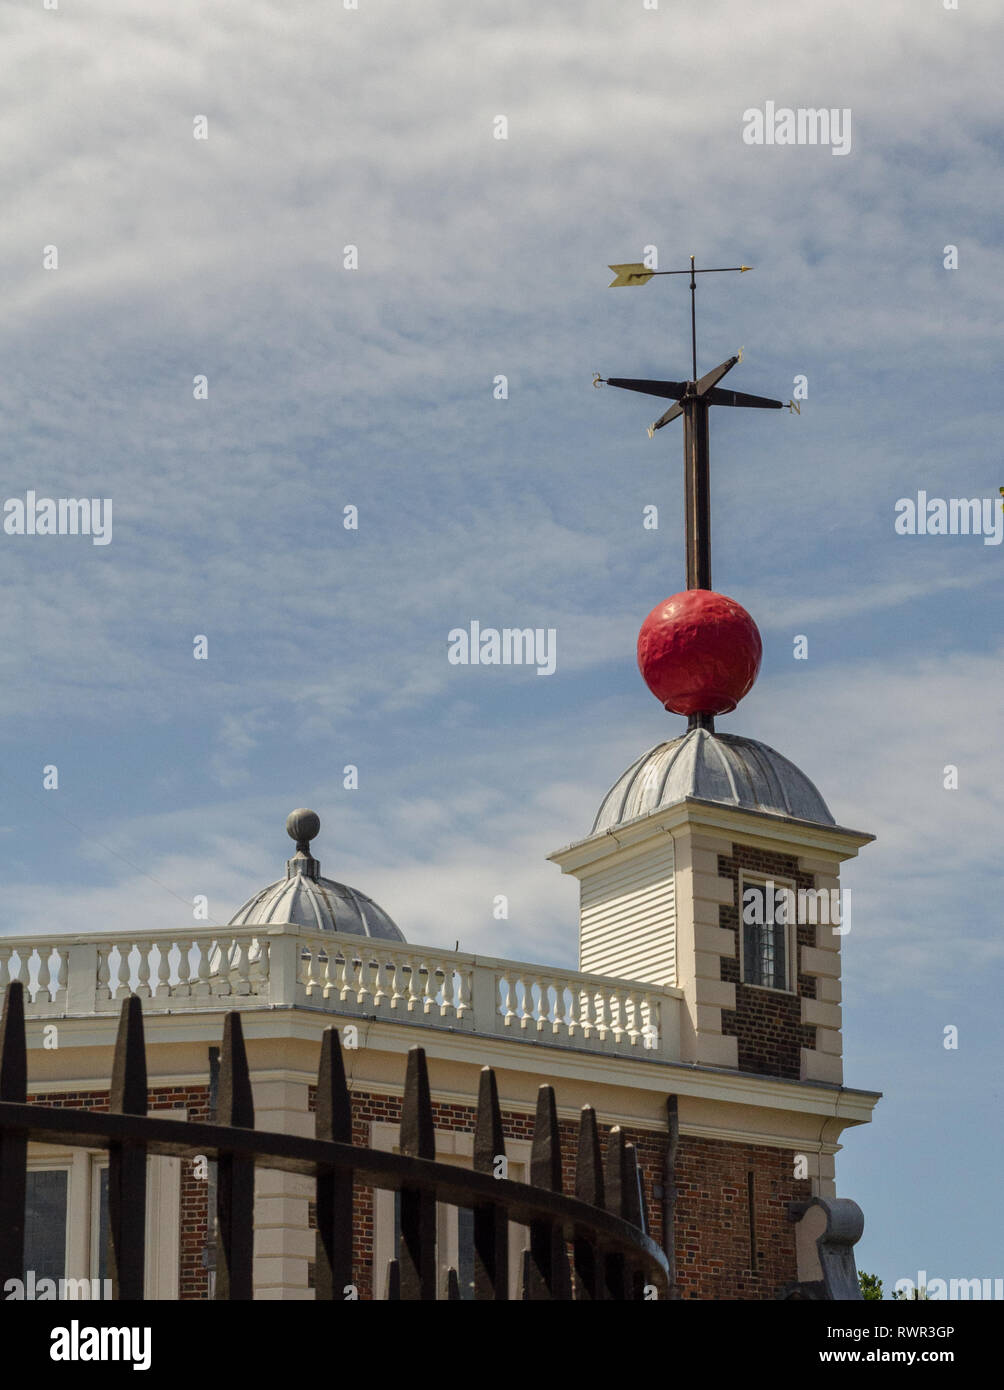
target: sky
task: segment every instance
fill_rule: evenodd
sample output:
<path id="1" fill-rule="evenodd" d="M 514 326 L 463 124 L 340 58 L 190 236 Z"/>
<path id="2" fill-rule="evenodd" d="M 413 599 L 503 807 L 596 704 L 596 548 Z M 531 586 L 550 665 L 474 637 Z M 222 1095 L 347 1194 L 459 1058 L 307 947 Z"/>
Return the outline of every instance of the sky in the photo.
<path id="1" fill-rule="evenodd" d="M 181 928 L 201 893 L 218 923 L 284 869 L 288 810 L 317 809 L 321 871 L 371 894 L 414 941 L 575 968 L 578 888 L 545 855 L 587 834 L 603 793 L 636 756 L 685 727 L 648 694 L 635 665 L 636 630 L 654 604 L 684 587 L 680 425 L 645 436 L 664 402 L 591 386 L 592 376 L 688 376 L 689 298 L 682 276 L 609 293 L 610 265 L 655 254 L 659 267 L 750 264 L 754 273 L 705 277 L 698 291 L 698 369 L 746 350 L 725 386 L 786 400 L 805 377 L 801 412 L 712 412 L 713 583 L 754 615 L 765 644 L 759 683 L 719 730 L 763 740 L 806 770 L 841 824 L 877 835 L 843 871 L 855 905 L 844 953 L 845 1084 L 885 1093 L 870 1127 L 845 1132 L 837 1187 L 866 1213 L 857 1263 L 884 1278 L 1001 1277 L 1002 738 L 1001 547 L 980 536 L 897 534 L 900 498 L 996 498 L 1004 480 L 998 403 L 1004 291 L 1000 159 L 1002 18 L 994 0 L 851 0 L 829 4 L 611 0 L 465 5 L 456 0 L 194 3 L 60 0 L 5 11 L 0 304 L 1 499 L 111 498 L 112 536 L 0 534 L 0 933 Z M 555 629 L 557 669 L 451 665 L 447 634 L 470 624 Z M 850 146 L 748 143 L 748 111 L 839 110 Z M 492 918 L 495 895 L 509 898 L 509 920 Z"/>

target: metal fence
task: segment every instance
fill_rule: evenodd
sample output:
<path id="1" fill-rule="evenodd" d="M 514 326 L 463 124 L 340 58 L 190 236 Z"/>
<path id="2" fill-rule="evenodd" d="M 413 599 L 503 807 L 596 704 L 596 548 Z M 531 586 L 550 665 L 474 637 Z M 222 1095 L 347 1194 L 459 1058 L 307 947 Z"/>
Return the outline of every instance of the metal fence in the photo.
<path id="1" fill-rule="evenodd" d="M 23 1277 L 27 1143 L 104 1149 L 109 1152 L 107 1263 L 114 1299 L 143 1299 L 147 1155 L 203 1156 L 217 1163 L 216 1300 L 248 1300 L 253 1297 L 254 1169 L 260 1165 L 314 1178 L 317 1216 L 316 1299 L 342 1300 L 353 1283 L 353 1203 L 356 1178 L 369 1186 L 401 1193 L 398 1255 L 386 1273 L 390 1299 L 436 1300 L 439 1281 L 436 1209 L 440 1203 L 473 1210 L 474 1299 L 509 1299 L 508 1229 L 511 1222 L 530 1230 L 520 1278 L 523 1300 L 619 1300 L 669 1296 L 668 1256 L 648 1234 L 636 1151 L 617 1127 L 610 1132 L 602 1155 L 595 1110 L 584 1107 L 579 1128 L 574 1196 L 563 1193 L 558 1119 L 553 1087 L 539 1087 L 528 1184 L 494 1176 L 505 1151 L 496 1080 L 490 1067 L 481 1071 L 475 1126 L 473 1172 L 436 1162 L 432 1104 L 425 1054 L 419 1046 L 408 1052 L 398 1154 L 351 1143 L 351 1107 L 337 1029 L 327 1028 L 323 1035 L 317 1089 L 315 1138 L 255 1130 L 251 1084 L 239 1012 L 225 1015 L 215 1124 L 186 1123 L 147 1117 L 147 1074 L 141 1002 L 135 995 L 123 1000 L 115 1049 L 108 1114 L 27 1103 L 27 1064 L 23 985 L 15 980 L 6 989 L 0 1033 L 0 1284 Z M 447 1298 L 460 1297 L 456 1270 L 449 1270 Z"/>

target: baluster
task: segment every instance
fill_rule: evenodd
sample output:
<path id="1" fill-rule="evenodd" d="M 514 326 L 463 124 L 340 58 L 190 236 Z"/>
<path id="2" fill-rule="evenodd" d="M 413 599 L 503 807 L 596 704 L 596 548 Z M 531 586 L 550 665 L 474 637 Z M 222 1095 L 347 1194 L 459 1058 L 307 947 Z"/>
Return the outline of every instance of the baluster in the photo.
<path id="1" fill-rule="evenodd" d="M 29 995 L 29 962 L 34 949 L 31 947 L 27 948 L 20 947 L 17 952 L 18 958 L 18 969 L 13 978 L 24 986 L 24 993 L 27 999 Z"/>
<path id="2" fill-rule="evenodd" d="M 197 962 L 196 981 L 192 987 L 192 996 L 203 997 L 207 996 L 211 993 L 210 976 L 210 960 L 211 944 L 201 939 L 195 939 L 194 944 L 197 954 Z"/>
<path id="3" fill-rule="evenodd" d="M 248 951 L 249 943 L 247 939 L 236 939 L 235 944 L 236 958 L 235 962 L 237 978 L 234 984 L 234 993 L 241 996 L 249 995 L 251 991 L 250 976 L 250 963 L 248 957 Z"/>
<path id="4" fill-rule="evenodd" d="M 11 981 L 12 977 L 9 970 L 9 962 L 13 952 L 13 948 L 0 945 L 0 990 L 6 990 L 7 986 Z"/>
<path id="5" fill-rule="evenodd" d="M 130 963 L 131 945 L 120 943 L 118 947 L 119 960 L 117 970 L 117 985 L 114 997 L 118 1000 L 128 998 L 131 992 L 130 987 Z"/>
<path id="6" fill-rule="evenodd" d="M 614 989 L 609 991 L 608 999 L 610 1024 L 614 1043 L 619 1044 L 623 1035 L 623 1000 L 618 990 Z"/>
<path id="7" fill-rule="evenodd" d="M 404 988 L 403 973 L 400 957 L 397 957 L 393 965 L 389 967 L 392 971 L 390 1005 L 391 1011 L 399 1008 L 401 1003 L 406 997 Z"/>
<path id="8" fill-rule="evenodd" d="M 573 994 L 573 1003 L 577 998 L 578 1008 L 578 1023 L 582 1038 L 587 1041 L 591 1039 L 594 1026 L 591 1010 L 591 997 L 589 991 L 580 989 L 577 994 Z"/>
<path id="9" fill-rule="evenodd" d="M 636 1047 L 640 1038 L 640 1034 L 637 1024 L 637 1003 L 635 991 L 629 988 L 624 993 L 624 1023 L 625 1035 L 630 1046 Z"/>
<path id="10" fill-rule="evenodd" d="M 229 938 L 216 941 L 206 950 L 209 972 L 209 989 L 213 996 L 229 996 L 232 992 L 231 982 L 233 975 L 233 968 L 236 956 L 236 943 Z M 214 971 L 212 966 L 218 962 L 217 967 Z"/>
<path id="11" fill-rule="evenodd" d="M 367 999 L 371 997 L 372 992 L 370 986 L 370 962 L 362 957 L 356 962 L 357 970 L 357 999 L 360 1007 L 365 1008 Z"/>
<path id="12" fill-rule="evenodd" d="M 336 967 L 333 958 L 332 951 L 328 950 L 324 953 L 321 963 L 321 993 L 324 1000 L 328 1000 L 335 988 L 334 979 Z"/>
<path id="13" fill-rule="evenodd" d="M 422 996 L 423 1012 L 427 1015 L 435 1005 L 435 997 L 437 990 L 436 964 L 430 957 L 423 963 L 425 975 L 425 983 Z"/>
<path id="14" fill-rule="evenodd" d="M 175 943 L 179 950 L 178 973 L 178 982 L 173 991 L 175 997 L 182 998 L 190 997 L 192 993 L 192 979 L 190 953 L 194 942 L 191 938 L 181 938 Z"/>
<path id="15" fill-rule="evenodd" d="M 110 984 L 110 957 L 111 949 L 108 944 L 103 943 L 96 946 L 98 962 L 97 968 L 95 997 L 96 1001 L 106 1001 L 111 999 Z"/>
<path id="16" fill-rule="evenodd" d="M 384 962 L 378 958 L 373 958 L 369 961 L 368 970 L 368 978 L 372 986 L 372 1005 L 374 1009 L 378 1009 L 381 1002 L 386 996 L 387 992 L 385 987 L 384 972 Z"/>
<path id="17" fill-rule="evenodd" d="M 51 1002 L 51 997 L 49 991 L 49 985 L 51 977 L 49 965 L 49 952 L 43 945 L 39 950 L 39 962 L 37 984 L 37 989 L 34 1002 L 38 1004 L 47 1004 Z"/>
<path id="18" fill-rule="evenodd" d="M 539 1008 L 537 1020 L 537 1032 L 549 1031 L 551 1023 L 552 1008 L 550 992 L 551 986 L 547 977 L 541 976 L 538 981 L 539 989 Z"/>
<path id="19" fill-rule="evenodd" d="M 408 963 L 409 976 L 408 999 L 407 1006 L 408 1012 L 414 1012 L 421 1001 L 421 994 L 422 986 L 420 974 L 420 963 L 417 957 L 411 957 Z"/>
<path id="20" fill-rule="evenodd" d="M 605 1043 L 609 1033 L 610 1021 L 607 996 L 602 990 L 598 989 L 593 994 L 594 1013 L 597 1035 L 601 1044 Z"/>
<path id="21" fill-rule="evenodd" d="M 341 1002 L 346 1001 L 351 990 L 350 968 L 348 960 L 345 956 L 340 955 L 336 962 L 336 977 L 339 988 L 339 998 Z"/>
<path id="22" fill-rule="evenodd" d="M 158 953 L 157 981 L 154 991 L 155 997 L 159 999 L 169 997 L 171 993 L 169 982 L 170 972 L 170 960 L 169 960 L 171 945 L 170 941 L 159 940 L 155 943 Z"/>
<path id="23" fill-rule="evenodd" d="M 456 970 L 454 979 L 455 991 L 454 999 L 456 1016 L 458 1021 L 462 1020 L 465 1014 L 472 1011 L 473 977 L 473 971 L 468 968 Z"/>
<path id="24" fill-rule="evenodd" d="M 501 982 L 504 997 L 501 1009 L 504 1027 L 510 1027 L 514 1018 L 518 1016 L 518 999 L 515 979 L 507 974 Z"/>
<path id="25" fill-rule="evenodd" d="M 550 1023 L 551 1006 L 550 993 L 550 986 L 546 977 L 540 976 L 534 980 L 539 992 L 539 1003 L 536 1021 L 536 1029 L 537 1033 L 545 1031 Z"/>
<path id="26" fill-rule="evenodd" d="M 253 940 L 253 947 L 255 951 L 252 976 L 253 986 L 253 992 L 258 995 L 264 993 L 270 977 L 269 966 L 269 948 L 270 944 L 267 938 Z"/>
<path id="27" fill-rule="evenodd" d="M 532 977 L 525 977 L 520 979 L 518 983 L 522 986 L 522 994 L 518 1011 L 520 1029 L 524 1031 L 531 1027 L 534 1021 L 534 1003 L 532 991 Z"/>
<path id="28" fill-rule="evenodd" d="M 301 946 L 299 959 L 298 976 L 298 984 L 310 995 L 313 983 L 313 952 L 309 944 Z"/>
<path id="29" fill-rule="evenodd" d="M 455 987 L 453 966 L 448 962 L 442 962 L 442 1001 L 440 1007 L 440 1013 L 441 1017 L 455 1016 L 454 992 Z"/>
<path id="30" fill-rule="evenodd" d="M 56 1003 L 65 1004 L 68 979 L 68 952 L 65 948 L 58 951 L 57 985 L 56 994 Z"/>
<path id="31" fill-rule="evenodd" d="M 152 943 L 139 942 L 138 947 L 139 958 L 138 967 L 138 979 L 136 995 L 141 998 L 151 998 L 151 992 L 149 984 L 150 974 L 150 958 L 152 950 Z"/>

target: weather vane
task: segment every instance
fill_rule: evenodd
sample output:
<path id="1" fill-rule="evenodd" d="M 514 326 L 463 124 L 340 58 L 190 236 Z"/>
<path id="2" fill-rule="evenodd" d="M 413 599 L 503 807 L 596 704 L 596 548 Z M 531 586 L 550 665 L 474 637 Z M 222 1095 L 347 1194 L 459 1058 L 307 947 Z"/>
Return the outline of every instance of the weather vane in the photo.
<path id="1" fill-rule="evenodd" d="M 751 266 L 697 268 L 691 255 L 689 270 L 656 271 L 638 263 L 610 266 L 617 276 L 609 287 L 640 286 L 655 276 L 690 274 L 693 377 L 688 381 L 660 381 L 641 379 L 594 377 L 594 386 L 605 384 L 676 401 L 649 429 L 649 437 L 680 415 L 684 417 L 684 449 L 686 492 L 686 561 L 688 589 L 711 590 L 709 439 L 709 410 L 712 405 L 777 409 L 785 407 L 782 401 L 720 389 L 717 384 L 742 358 L 742 350 L 701 378 L 697 378 L 696 321 L 696 275 L 706 273 L 747 272 Z"/>

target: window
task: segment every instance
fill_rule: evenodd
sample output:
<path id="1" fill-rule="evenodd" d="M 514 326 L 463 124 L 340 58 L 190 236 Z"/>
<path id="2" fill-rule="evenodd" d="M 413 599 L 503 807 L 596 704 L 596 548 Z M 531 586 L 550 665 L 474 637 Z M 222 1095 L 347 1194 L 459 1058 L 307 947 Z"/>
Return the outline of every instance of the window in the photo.
<path id="1" fill-rule="evenodd" d="M 791 885 L 770 880 L 750 880 L 743 875 L 740 880 L 741 898 L 740 924 L 741 950 L 741 980 L 746 984 L 790 992 L 795 945 L 794 894 Z"/>
<path id="2" fill-rule="evenodd" d="M 108 1154 L 85 1150 L 60 1151 L 49 1145 L 29 1145 L 26 1200 L 25 1271 L 34 1271 L 36 1283 L 43 1278 L 88 1281 L 94 1294 L 104 1290 L 100 1281 L 107 1278 L 106 1241 L 108 1226 Z M 146 1258 L 146 1298 L 151 1299 L 178 1299 L 179 1289 L 180 1245 L 180 1159 L 151 1155 L 147 1167 Z M 186 1110 L 176 1108 L 149 1112 L 163 1118 L 186 1118 Z"/>
<path id="3" fill-rule="evenodd" d="M 437 1206 L 437 1252 L 440 1281 L 440 1296 L 445 1298 L 447 1271 L 451 1267 L 457 1270 L 461 1300 L 473 1299 L 474 1262 L 473 1215 L 472 1210 L 441 1204 Z M 377 1189 L 375 1193 L 375 1229 L 373 1275 L 374 1298 L 386 1299 L 388 1262 L 397 1252 L 400 1233 L 400 1193 Z M 473 1165 L 473 1137 L 472 1133 L 436 1130 L 436 1160 L 470 1169 Z M 528 1229 L 522 1226 L 509 1225 L 509 1274 L 510 1298 L 518 1297 L 522 1265 L 522 1252 L 529 1242 Z M 527 1181 L 531 1144 L 527 1141 L 507 1140 L 508 1176 L 515 1181 Z M 372 1122 L 370 1143 L 376 1148 L 398 1153 L 399 1126 L 380 1122 Z"/>
<path id="4" fill-rule="evenodd" d="M 28 1171 L 26 1186 L 24 1252 L 25 1271 L 34 1271 L 36 1280 L 64 1278 L 66 1273 L 66 1246 L 69 1182 L 69 1169 L 61 1168 L 33 1168 Z"/>

